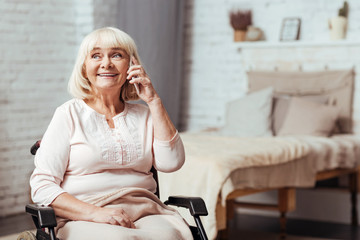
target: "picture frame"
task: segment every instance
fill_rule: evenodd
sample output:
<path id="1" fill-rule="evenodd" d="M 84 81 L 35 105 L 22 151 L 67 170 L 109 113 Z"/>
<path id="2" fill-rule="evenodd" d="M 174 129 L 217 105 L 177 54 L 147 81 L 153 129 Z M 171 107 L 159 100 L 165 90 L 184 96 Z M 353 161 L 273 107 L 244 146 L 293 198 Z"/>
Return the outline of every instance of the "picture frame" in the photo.
<path id="1" fill-rule="evenodd" d="M 300 34 L 301 19 L 299 18 L 294 17 L 292 18 L 284 18 L 282 22 L 281 32 L 280 37 L 280 41 L 292 41 L 299 40 Z"/>

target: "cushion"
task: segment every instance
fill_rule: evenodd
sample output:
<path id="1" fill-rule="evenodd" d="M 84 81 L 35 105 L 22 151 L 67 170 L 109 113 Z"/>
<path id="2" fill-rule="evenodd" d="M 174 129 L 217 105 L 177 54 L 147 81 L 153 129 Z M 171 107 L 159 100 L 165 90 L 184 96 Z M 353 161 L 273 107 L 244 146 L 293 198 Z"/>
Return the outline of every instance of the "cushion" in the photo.
<path id="1" fill-rule="evenodd" d="M 302 99 L 297 97 L 292 97 L 289 106 L 285 119 L 283 124 L 279 130 L 278 135 L 304 135 L 323 136 L 325 137 L 330 135 L 335 126 L 336 121 L 339 115 L 339 111 L 338 107 L 331 105 L 327 105 L 307 100 Z"/>
<path id="2" fill-rule="evenodd" d="M 266 88 L 259 91 L 253 92 L 249 94 L 242 98 L 232 101 L 227 104 L 226 115 L 226 125 L 219 131 L 224 135 L 230 136 L 245 137 L 272 136 L 271 125 L 271 112 L 272 108 L 273 88 Z"/>
<path id="3" fill-rule="evenodd" d="M 276 95 L 278 96 L 274 96 L 273 103 L 272 124 L 272 130 L 274 135 L 278 135 L 278 133 L 284 122 L 289 106 L 291 100 L 291 96 L 289 95 Z M 310 95 L 308 96 L 304 96 L 298 97 L 304 100 L 307 100 L 323 104 L 333 104 L 333 99 L 326 96 L 318 95 Z"/>
<path id="4" fill-rule="evenodd" d="M 280 97 L 274 97 L 273 102 L 272 124 L 272 130 L 274 135 L 277 135 L 280 129 L 283 124 L 288 111 L 289 106 L 291 98 L 292 97 L 287 96 L 284 96 Z"/>
<path id="5" fill-rule="evenodd" d="M 274 87 L 274 95 L 283 94 L 294 96 L 316 95 L 320 95 L 328 97 L 333 97 L 336 101 L 336 103 L 340 110 L 338 123 L 341 133 L 352 133 L 352 119 L 354 87 L 354 78 L 355 74 L 353 69 L 349 69 L 347 70 L 343 70 L 308 72 L 281 72 L 259 71 L 251 71 L 247 73 L 250 91 L 254 91 L 270 86 Z"/>

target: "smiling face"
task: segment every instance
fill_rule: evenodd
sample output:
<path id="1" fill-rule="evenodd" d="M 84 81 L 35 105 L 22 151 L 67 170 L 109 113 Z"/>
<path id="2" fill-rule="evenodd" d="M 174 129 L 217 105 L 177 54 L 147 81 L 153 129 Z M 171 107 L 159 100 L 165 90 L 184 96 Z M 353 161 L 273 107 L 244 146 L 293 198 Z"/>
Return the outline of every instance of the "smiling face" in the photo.
<path id="1" fill-rule="evenodd" d="M 112 85 L 109 83 L 119 83 L 117 87 L 114 86 L 112 89 L 117 89 L 120 93 L 120 99 L 123 101 L 137 100 L 139 98 L 133 85 L 128 83 L 125 79 L 126 71 L 120 72 L 124 63 L 124 58 L 134 57 L 141 65 L 135 42 L 128 34 L 116 28 L 110 27 L 104 27 L 96 30 L 88 34 L 83 40 L 80 46 L 74 67 L 68 83 L 68 89 L 72 96 L 81 99 L 93 99 L 98 94 L 97 89 L 108 89 Z M 99 61 L 103 61 L 105 56 L 113 64 L 105 68 L 104 66 L 100 67 Z M 107 73 L 114 74 L 120 74 L 118 75 L 108 75 L 107 78 L 103 75 L 99 75 L 98 70 L 103 68 L 107 69 Z M 117 56 L 110 53 L 111 51 L 121 53 Z M 127 59 L 125 65 L 131 60 Z M 97 53 L 101 54 L 98 56 L 93 54 Z M 97 77 L 104 77 L 101 79 Z"/>
<path id="2" fill-rule="evenodd" d="M 113 48 L 103 47 L 101 43 L 96 45 L 90 52 L 87 56 L 84 63 L 84 73 L 85 77 L 89 80 L 92 89 L 95 94 L 101 91 L 114 91 L 120 94 L 120 90 L 123 84 L 125 83 L 127 75 L 127 71 L 129 67 L 130 58 L 126 51 L 120 48 Z"/>

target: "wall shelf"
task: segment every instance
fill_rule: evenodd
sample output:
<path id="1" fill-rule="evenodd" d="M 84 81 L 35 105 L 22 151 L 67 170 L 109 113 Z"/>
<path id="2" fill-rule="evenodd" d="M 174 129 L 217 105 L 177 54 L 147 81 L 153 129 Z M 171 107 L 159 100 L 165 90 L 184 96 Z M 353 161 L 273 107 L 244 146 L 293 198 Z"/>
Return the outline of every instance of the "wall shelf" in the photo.
<path id="1" fill-rule="evenodd" d="M 288 48 L 299 47 L 303 48 L 310 47 L 331 47 L 352 46 L 360 46 L 360 41 L 356 40 L 339 40 L 333 41 L 327 40 L 329 41 L 289 41 L 279 42 L 281 41 L 273 42 L 264 41 L 248 42 L 239 42 L 235 43 L 238 49 L 239 50 L 243 49 L 258 48 Z"/>

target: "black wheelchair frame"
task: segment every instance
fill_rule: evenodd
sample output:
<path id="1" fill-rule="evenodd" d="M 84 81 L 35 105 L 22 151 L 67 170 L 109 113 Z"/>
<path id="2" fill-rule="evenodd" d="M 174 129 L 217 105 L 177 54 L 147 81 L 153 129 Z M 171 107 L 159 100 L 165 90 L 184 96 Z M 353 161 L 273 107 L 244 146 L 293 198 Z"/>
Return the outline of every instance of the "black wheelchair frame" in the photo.
<path id="1" fill-rule="evenodd" d="M 50 206 L 46 206 L 34 204 L 27 204 L 25 208 L 26 213 L 30 214 L 37 229 L 36 231 L 36 235 L 28 231 L 23 233 L 23 237 L 18 237 L 18 240 L 57 240 L 54 229 L 57 225 L 56 218 L 54 210 Z M 205 203 L 202 198 L 196 197 L 170 196 L 164 203 L 167 205 L 171 205 L 185 208 L 189 209 L 190 213 L 194 218 L 196 226 L 190 226 L 190 229 L 195 240 L 206 240 L 208 239 L 204 228 L 201 221 L 200 216 L 207 216 L 208 214 L 207 209 Z M 159 189 L 157 173 L 156 169 L 152 168 L 151 170 L 155 179 L 157 183 L 157 189 L 156 194 L 159 198 Z M 40 146 L 41 141 L 37 141 L 31 148 L 30 152 L 34 155 Z"/>

